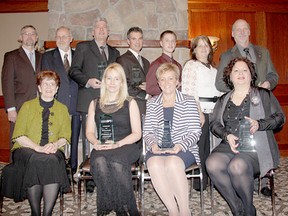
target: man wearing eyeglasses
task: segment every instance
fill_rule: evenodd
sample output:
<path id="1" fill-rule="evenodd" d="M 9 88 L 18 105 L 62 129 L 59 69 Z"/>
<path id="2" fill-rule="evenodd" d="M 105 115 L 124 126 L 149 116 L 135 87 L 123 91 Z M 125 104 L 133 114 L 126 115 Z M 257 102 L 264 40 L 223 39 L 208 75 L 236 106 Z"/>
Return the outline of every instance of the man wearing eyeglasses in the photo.
<path id="1" fill-rule="evenodd" d="M 47 52 L 43 54 L 42 61 L 42 70 L 51 70 L 56 72 L 60 77 L 61 83 L 57 93 L 56 99 L 67 106 L 68 110 L 71 117 L 71 121 L 72 131 L 71 140 L 70 163 L 73 174 L 77 171 L 78 163 L 78 145 L 81 123 L 80 117 L 80 113 L 76 111 L 77 100 L 78 94 L 78 84 L 73 80 L 72 80 L 68 74 L 74 54 L 74 50 L 71 49 L 70 45 L 73 40 L 72 32 L 68 27 L 62 26 L 56 30 L 55 37 L 57 48 L 53 50 Z"/>
<path id="2" fill-rule="evenodd" d="M 12 51 L 5 53 L 4 58 L 1 81 L 2 81 L 2 89 L 4 98 L 5 108 L 8 114 L 8 119 L 10 123 L 10 138 L 13 132 L 15 122 L 17 118 L 17 113 L 23 104 L 23 103 L 36 97 L 37 96 L 36 73 L 40 71 L 41 67 L 41 54 L 35 50 L 35 46 L 38 40 L 38 35 L 35 27 L 31 25 L 26 25 L 21 28 L 19 37 L 18 42 L 21 42 L 21 47 Z"/>

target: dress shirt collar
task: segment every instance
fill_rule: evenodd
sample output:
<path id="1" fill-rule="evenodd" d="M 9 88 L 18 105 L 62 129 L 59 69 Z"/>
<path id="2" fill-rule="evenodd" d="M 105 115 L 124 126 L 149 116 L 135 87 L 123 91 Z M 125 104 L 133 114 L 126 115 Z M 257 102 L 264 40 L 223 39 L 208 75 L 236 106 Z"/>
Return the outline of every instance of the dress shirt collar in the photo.
<path id="1" fill-rule="evenodd" d="M 67 54 L 68 54 L 68 60 L 71 66 L 72 58 L 72 53 L 71 48 L 66 52 L 65 53 L 62 49 L 58 48 L 59 51 L 61 56 L 62 61 L 64 61 L 64 55 Z"/>
<path id="2" fill-rule="evenodd" d="M 31 53 L 31 51 L 26 48 L 22 46 L 22 47 L 28 58 L 29 58 L 29 53 Z M 33 48 L 32 52 L 35 57 L 35 51 Z"/>
<path id="3" fill-rule="evenodd" d="M 174 60 L 172 56 L 172 58 L 166 54 L 164 53 L 162 53 L 162 58 L 163 58 L 168 62 L 172 63 L 176 60 Z"/>
<path id="4" fill-rule="evenodd" d="M 141 52 L 138 53 L 131 49 L 131 48 L 127 49 L 137 58 L 135 59 L 138 59 L 138 55 L 142 56 L 141 55 Z"/>

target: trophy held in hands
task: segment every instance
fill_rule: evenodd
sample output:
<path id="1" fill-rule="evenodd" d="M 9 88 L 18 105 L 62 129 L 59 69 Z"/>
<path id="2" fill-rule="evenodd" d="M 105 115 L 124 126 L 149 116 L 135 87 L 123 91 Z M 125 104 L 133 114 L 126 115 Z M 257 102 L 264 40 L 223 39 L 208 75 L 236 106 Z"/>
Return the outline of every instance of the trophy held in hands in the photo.
<path id="1" fill-rule="evenodd" d="M 247 119 L 242 119 L 240 123 L 239 130 L 239 144 L 237 148 L 238 151 L 241 152 L 256 152 L 255 145 L 256 144 L 254 138 L 253 134 L 250 133 L 250 121 Z"/>

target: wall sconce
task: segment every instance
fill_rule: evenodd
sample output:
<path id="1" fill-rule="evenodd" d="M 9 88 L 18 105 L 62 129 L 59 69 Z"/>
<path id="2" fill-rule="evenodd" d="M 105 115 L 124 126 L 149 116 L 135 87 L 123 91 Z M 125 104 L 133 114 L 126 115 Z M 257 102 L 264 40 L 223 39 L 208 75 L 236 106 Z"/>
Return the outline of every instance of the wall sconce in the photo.
<path id="1" fill-rule="evenodd" d="M 221 38 L 219 38 L 215 36 L 208 36 L 209 39 L 212 45 L 213 51 L 215 52 L 216 51 L 218 47 L 218 43 L 220 39 Z"/>

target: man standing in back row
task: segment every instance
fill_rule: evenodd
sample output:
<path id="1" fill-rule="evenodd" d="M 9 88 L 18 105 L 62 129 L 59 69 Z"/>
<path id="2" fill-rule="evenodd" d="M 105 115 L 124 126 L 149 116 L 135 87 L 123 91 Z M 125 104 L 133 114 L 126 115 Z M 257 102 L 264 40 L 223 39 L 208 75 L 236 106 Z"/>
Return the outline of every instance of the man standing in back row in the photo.
<path id="1" fill-rule="evenodd" d="M 94 39 L 90 41 L 86 41 L 78 43 L 75 52 L 69 72 L 70 77 L 77 83 L 78 83 L 79 89 L 78 93 L 77 110 L 81 114 L 82 120 L 82 131 L 83 153 L 83 161 L 87 158 L 90 153 L 87 148 L 88 144 L 86 141 L 86 116 L 88 112 L 88 108 L 91 101 L 96 98 L 100 96 L 101 79 L 104 71 L 108 64 L 115 62 L 117 58 L 120 54 L 118 50 L 108 45 L 107 42 L 109 31 L 108 24 L 106 18 L 98 17 L 94 22 L 92 36 L 93 34 Z"/>
<path id="2" fill-rule="evenodd" d="M 40 71 L 41 65 L 41 54 L 35 50 L 35 46 L 38 40 L 38 35 L 35 27 L 31 25 L 24 25 L 21 29 L 18 41 L 21 43 L 21 47 L 9 52 L 5 53 L 4 60 L 2 70 L 2 86 L 3 94 L 4 98 L 5 108 L 8 113 L 8 119 L 10 123 L 10 139 L 14 129 L 15 122 L 17 118 L 17 114 L 24 102 L 33 99 L 37 96 L 36 73 Z M 10 147 L 12 147 L 12 143 L 10 143 Z"/>
<path id="3" fill-rule="evenodd" d="M 277 73 L 271 60 L 269 51 L 266 48 L 252 44 L 249 39 L 250 35 L 250 25 L 246 21 L 242 19 L 237 19 L 232 26 L 232 36 L 236 42 L 235 46 L 227 51 L 221 55 L 220 62 L 216 78 L 216 87 L 219 91 L 224 92 L 230 91 L 229 89 L 225 84 L 223 80 L 223 73 L 224 69 L 228 64 L 231 60 L 237 57 L 246 57 L 254 63 L 257 75 L 256 84 L 261 87 L 272 90 L 277 86 L 279 77 Z"/>
<path id="4" fill-rule="evenodd" d="M 141 114 L 145 114 L 146 108 L 146 75 L 148 71 L 150 63 L 147 59 L 141 56 L 141 52 L 143 45 L 143 32 L 141 28 L 137 27 L 133 27 L 128 30 L 127 35 L 127 42 L 129 46 L 128 51 L 119 57 L 116 61 L 117 63 L 121 64 L 125 72 L 127 81 L 129 95 L 134 97 L 138 104 Z"/>
<path id="5" fill-rule="evenodd" d="M 77 171 L 78 163 L 78 146 L 80 130 L 81 126 L 80 115 L 76 110 L 77 99 L 78 91 L 78 84 L 69 77 L 68 73 L 72 60 L 74 53 L 70 46 L 70 45 L 73 40 L 72 32 L 68 27 L 62 26 L 56 30 L 56 34 L 55 36 L 57 48 L 53 50 L 47 52 L 43 55 L 42 60 L 42 70 L 50 70 L 54 71 L 59 75 L 60 79 L 60 86 L 57 93 L 56 99 L 67 106 L 69 113 L 71 117 L 71 129 L 72 133 L 71 136 L 71 140 L 70 163 L 73 174 Z"/>

